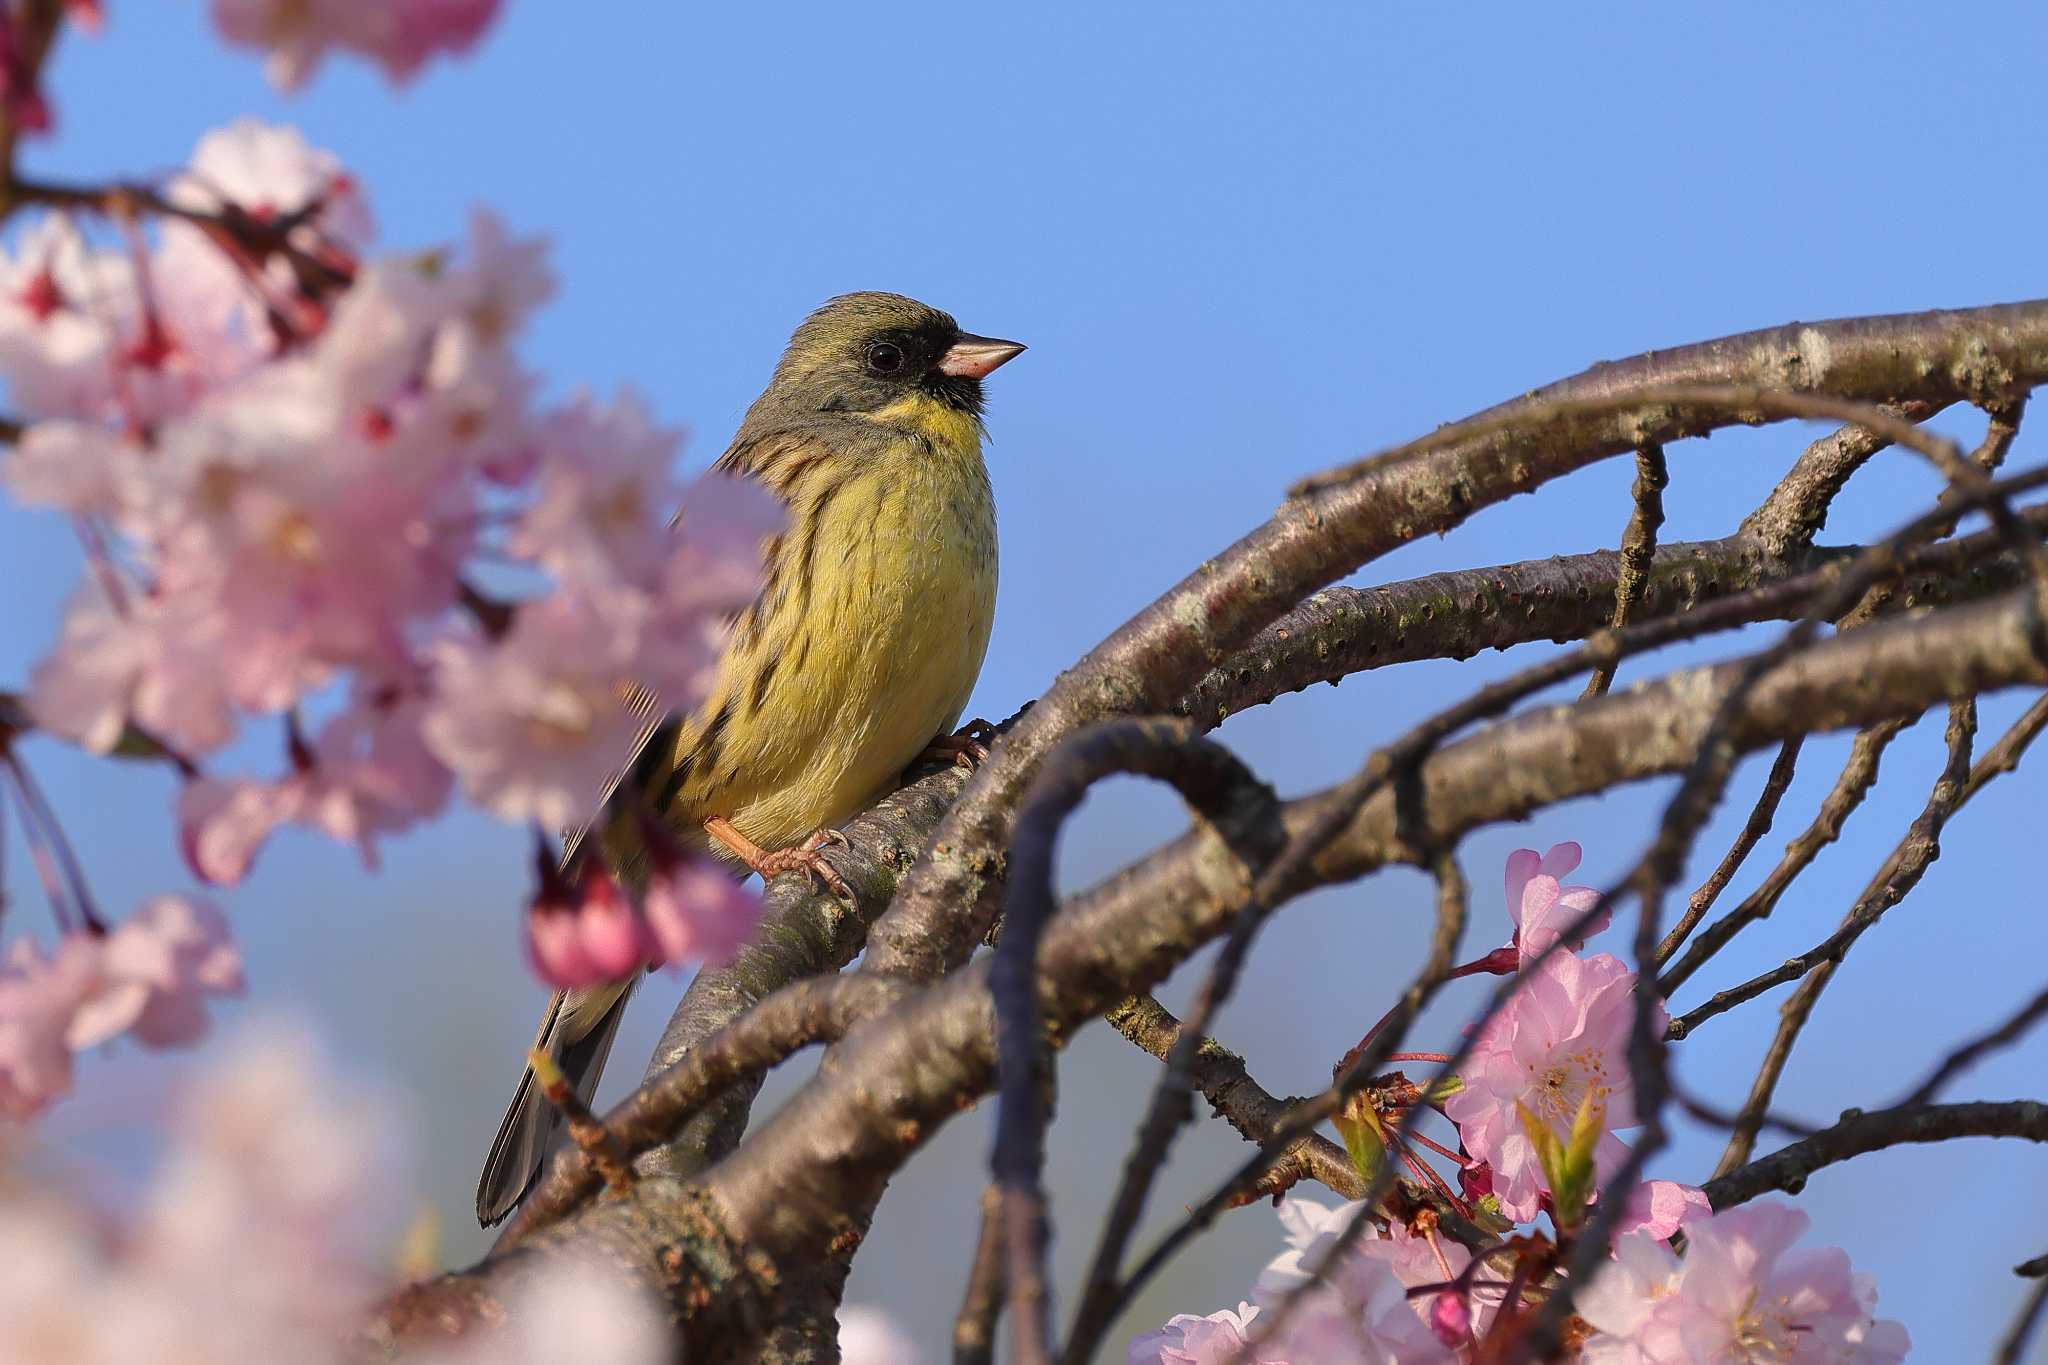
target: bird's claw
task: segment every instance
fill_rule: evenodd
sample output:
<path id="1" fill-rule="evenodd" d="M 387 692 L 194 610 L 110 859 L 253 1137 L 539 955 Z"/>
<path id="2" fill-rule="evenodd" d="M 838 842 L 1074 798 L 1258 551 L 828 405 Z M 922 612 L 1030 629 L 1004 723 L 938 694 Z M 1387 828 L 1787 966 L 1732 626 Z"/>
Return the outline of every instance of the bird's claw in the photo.
<path id="1" fill-rule="evenodd" d="M 837 897 L 850 902 L 856 899 L 853 890 L 843 877 L 825 858 L 823 851 L 827 846 L 849 846 L 849 839 L 838 829 L 822 828 L 812 834 L 799 846 L 766 853 L 755 868 L 765 881 L 783 873 L 801 870 L 809 878 L 814 889 L 828 889 Z"/>
<path id="2" fill-rule="evenodd" d="M 998 736 L 995 727 L 984 719 L 976 718 L 965 723 L 954 734 L 934 739 L 919 756 L 918 765 L 929 763 L 948 763 L 971 771 L 989 757 L 989 745 Z"/>

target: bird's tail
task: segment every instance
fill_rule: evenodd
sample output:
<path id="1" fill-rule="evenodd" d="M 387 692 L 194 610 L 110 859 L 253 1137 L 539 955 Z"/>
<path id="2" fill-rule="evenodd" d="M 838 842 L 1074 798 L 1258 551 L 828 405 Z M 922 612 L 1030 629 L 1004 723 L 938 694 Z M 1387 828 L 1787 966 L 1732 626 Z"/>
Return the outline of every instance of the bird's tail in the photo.
<path id="1" fill-rule="evenodd" d="M 546 1098 L 529 1066 L 523 1073 L 486 1160 L 477 1191 L 476 1212 L 481 1225 L 488 1228 L 505 1218 L 525 1196 L 557 1143 L 562 1125 L 560 1113 Z M 625 1003 L 638 979 L 638 974 L 630 981 L 553 995 L 544 1014 L 533 1046 L 553 1059 L 585 1104 L 590 1104 L 624 1012 Z"/>

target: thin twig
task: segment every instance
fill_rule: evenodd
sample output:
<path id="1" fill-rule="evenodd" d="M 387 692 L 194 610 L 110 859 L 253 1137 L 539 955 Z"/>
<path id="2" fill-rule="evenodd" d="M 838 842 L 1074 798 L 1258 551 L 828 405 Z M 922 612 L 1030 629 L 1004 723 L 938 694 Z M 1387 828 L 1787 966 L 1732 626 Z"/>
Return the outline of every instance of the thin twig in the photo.
<path id="1" fill-rule="evenodd" d="M 1904 1104 L 1926 1103 L 1936 1098 L 1941 1090 L 1954 1078 L 1983 1057 L 2019 1040 L 2042 1018 L 2048 1015 L 2048 988 L 2044 988 L 2022 1007 L 1993 1029 L 1952 1050 L 1932 1072 L 1899 1103 Z"/>
<path id="2" fill-rule="evenodd" d="M 1670 481 L 1663 446 L 1652 443 L 1639 448 L 1636 453 L 1636 476 L 1632 490 L 1632 512 L 1620 545 L 1621 566 L 1611 627 L 1617 631 L 1625 626 L 1640 603 L 1648 583 L 1648 569 L 1656 550 L 1657 534 L 1664 520 L 1662 493 Z M 1604 664 L 1596 668 L 1581 696 L 1587 698 L 1603 695 L 1614 681 L 1615 665 Z"/>
<path id="3" fill-rule="evenodd" d="M 1657 950 L 1657 963 L 1661 966 L 1677 949 L 1711 907 L 1759 841 L 1771 830 L 1777 810 L 1795 774 L 1797 761 L 1805 736 L 1796 736 L 1783 743 L 1741 833 L 1711 875 L 1689 898 L 1687 908 Z"/>
<path id="4" fill-rule="evenodd" d="M 602 1124 L 626 1161 L 663 1144 L 694 1115 L 740 1081 L 768 1070 L 808 1044 L 835 1041 L 857 1022 L 879 1013 L 905 993 L 904 984 L 837 975 L 800 980 L 765 998 L 661 1072 L 651 1076 L 607 1114 Z M 598 1189 L 604 1174 L 590 1154 L 575 1145 L 563 1148 L 521 1207 L 518 1220 L 501 1235 L 500 1244 L 508 1249 L 557 1221 Z"/>
<path id="5" fill-rule="evenodd" d="M 2032 1100 L 2013 1101 L 1918 1105 L 1871 1111 L 1851 1109 L 1837 1123 L 1819 1133 L 1707 1181 L 1702 1188 L 1715 1210 L 1724 1210 L 1769 1193 L 1801 1194 L 1810 1176 L 1828 1166 L 1892 1147 L 1977 1137 L 2014 1138 L 2048 1144 L 2048 1104 Z"/>
<path id="6" fill-rule="evenodd" d="M 1023 1365 L 1051 1361 L 1049 1298 L 1043 1262 L 1048 1223 L 1042 1187 L 1044 1118 L 1040 1087 L 1042 1050 L 1037 969 L 1038 942 L 1054 908 L 1053 857 L 1060 828 L 1094 783 L 1115 773 L 1151 776 L 1172 784 L 1212 829 L 1239 853 L 1249 878 L 1258 874 L 1283 842 L 1276 797 L 1227 750 L 1198 736 L 1186 721 L 1112 721 L 1075 735 L 1046 763 L 1019 813 L 1003 932 L 991 965 L 989 986 L 995 1010 L 1000 1085 L 991 1173 L 1006 1244 L 1008 1305 L 1014 1358 Z"/>
<path id="7" fill-rule="evenodd" d="M 1726 915 L 1709 926 L 1691 946 L 1682 959 L 1660 977 L 1659 992 L 1667 999 L 1744 928 L 1768 918 L 1792 883 L 1804 872 L 1823 848 L 1837 840 L 1847 819 L 1862 803 L 1875 783 L 1883 752 L 1909 722 L 1892 718 L 1859 731 L 1852 744 L 1851 754 L 1812 823 L 1788 845 L 1780 861 L 1755 890 Z"/>
<path id="8" fill-rule="evenodd" d="M 1452 850 L 1445 850 L 1431 861 L 1438 885 L 1437 916 L 1428 960 L 1382 1025 L 1378 1035 L 1325 1096 L 1348 1097 L 1398 1049 L 1406 1030 L 1446 980 L 1469 914 L 1469 888 Z M 1340 1264 L 1368 1226 L 1395 1177 L 1396 1163 L 1382 1162 L 1359 1205 L 1303 1281 L 1259 1316 L 1247 1340 L 1229 1358 L 1228 1365 L 1243 1365 L 1254 1358 L 1259 1347 L 1282 1332 L 1288 1319 Z M 1390 1150 L 1399 1148 L 1429 1106 L 1415 1103 L 1403 1115 L 1386 1141 Z M 1162 1265 L 1172 1243 L 1169 1237 L 1126 1284 L 1125 1297 L 1144 1281 L 1146 1268 Z M 1449 1067 L 1454 1068 L 1477 1043 L 1477 1029 L 1467 1035 Z M 1509 993 L 1515 982 L 1503 983 Z"/>
<path id="9" fill-rule="evenodd" d="M 1760 507 L 1742 522 L 1741 532 L 1766 544 L 1774 554 L 1783 555 L 1808 545 L 1825 523 L 1830 505 L 1858 468 L 1893 443 L 1889 438 L 1862 426 L 1851 423 L 1810 444 Z M 1884 410 L 1903 420 L 1924 421 L 1950 404 L 1943 402 L 1883 404 Z"/>
<path id="10" fill-rule="evenodd" d="M 1723 990 L 1695 1009 L 1673 1021 L 1668 1036 L 1674 1041 L 1687 1037 L 1701 1024 L 1779 985 L 1795 981 L 1823 963 L 1838 962 L 1852 944 L 1910 888 L 1939 853 L 1938 836 L 1947 819 L 1961 806 L 1972 774 L 1968 766 L 1968 736 L 1975 728 L 1973 703 L 1952 703 L 1949 729 L 1950 759 L 1926 806 L 1877 875 L 1834 932 L 1813 947 L 1736 986 Z"/>
<path id="11" fill-rule="evenodd" d="M 590 1111 L 554 1060 L 543 1048 L 529 1049 L 529 1063 L 544 1095 L 564 1117 L 571 1141 L 592 1164 L 601 1177 L 605 1188 L 615 1195 L 624 1195 L 633 1188 L 635 1181 L 630 1159 L 616 1138 Z"/>
<path id="12" fill-rule="evenodd" d="M 1999 1347 L 1996 1359 L 1997 1365 L 2021 1365 L 2027 1352 L 2027 1346 L 2048 1312 L 2048 1280 L 2044 1280 L 2027 1295 L 2013 1323 Z"/>
<path id="13" fill-rule="evenodd" d="M 1947 820 L 1958 807 L 1970 773 L 1971 755 L 1977 724 L 1974 700 L 1951 703 L 1945 738 L 1947 759 L 1922 811 L 1844 922 L 1844 928 L 1858 920 L 1860 910 L 1868 914 L 1865 925 L 1910 893 L 1939 852 L 1939 835 Z M 1792 1051 L 1819 998 L 1841 965 L 1839 954 L 1813 971 L 1781 1008 L 1781 1019 L 1715 1171 L 1721 1175 L 1744 1164 L 1752 1154 L 1761 1122 Z M 1845 954 L 1853 936 L 1841 946 Z"/>
<path id="14" fill-rule="evenodd" d="M 1000 1313 L 1007 1287 L 1007 1268 L 1000 1211 L 1000 1192 L 993 1184 L 984 1188 L 981 1200 L 982 1216 L 966 1292 L 955 1320 L 953 1336 L 953 1365 L 989 1365 L 993 1361 L 995 1324 Z"/>
<path id="15" fill-rule="evenodd" d="M 1242 1057 L 1206 1036 L 1197 1044 L 1193 1085 L 1232 1128 L 1249 1141 L 1263 1141 L 1278 1125 L 1292 1104 L 1271 1094 L 1251 1076 Z M 1184 1024 L 1150 994 L 1128 997 L 1103 1016 L 1122 1036 L 1163 1063 L 1184 1033 Z M 1344 1151 L 1319 1133 L 1303 1135 L 1281 1159 L 1298 1163 L 1302 1176 L 1319 1182 L 1347 1201 L 1361 1197 L 1366 1187 Z"/>

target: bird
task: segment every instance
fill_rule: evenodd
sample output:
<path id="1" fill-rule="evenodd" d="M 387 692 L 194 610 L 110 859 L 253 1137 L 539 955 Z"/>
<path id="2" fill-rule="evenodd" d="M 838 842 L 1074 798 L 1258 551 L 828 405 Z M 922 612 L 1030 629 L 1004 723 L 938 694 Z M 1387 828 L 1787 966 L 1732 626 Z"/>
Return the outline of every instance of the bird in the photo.
<path id="1" fill-rule="evenodd" d="M 993 623 L 999 562 L 994 498 L 983 456 L 983 379 L 1026 349 L 1021 343 L 963 332 L 952 316 L 901 294 L 857 291 L 830 299 L 803 320 L 714 470 L 757 480 L 785 502 L 788 523 L 764 548 L 764 576 L 756 599 L 732 621 L 710 690 L 689 715 L 665 716 L 644 692 L 632 698 L 651 720 L 590 824 L 564 844 L 563 867 L 601 854 L 628 883 L 644 865 L 647 811 L 683 846 L 724 860 L 736 876 L 803 870 L 846 894 L 822 852 L 837 825 L 888 792 L 926 750 L 950 737 L 979 675 Z M 504 1117 L 478 1184 L 476 1213 L 485 1228 L 507 1217 L 534 1183 L 562 1122 L 527 1068 Z M 629 980 L 555 994 L 544 1013 L 533 1048 L 547 1054 L 589 1103 L 638 974 Z"/>

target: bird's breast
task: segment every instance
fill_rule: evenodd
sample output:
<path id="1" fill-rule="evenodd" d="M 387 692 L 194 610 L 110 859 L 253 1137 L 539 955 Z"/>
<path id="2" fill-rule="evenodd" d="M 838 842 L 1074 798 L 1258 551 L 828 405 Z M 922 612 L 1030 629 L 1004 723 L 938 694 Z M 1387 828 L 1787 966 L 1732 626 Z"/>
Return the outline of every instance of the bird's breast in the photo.
<path id="1" fill-rule="evenodd" d="M 747 835 L 768 848 L 795 843 L 817 827 L 842 821 L 883 793 L 934 737 L 951 729 L 964 707 L 981 667 L 992 623 L 997 577 L 997 537 L 993 501 L 978 447 L 913 432 L 868 458 L 819 462 L 788 494 L 791 512 L 748 647 L 730 653 L 707 715 L 719 735 L 708 771 L 693 771 L 686 795 L 687 819 L 723 814 Z"/>

